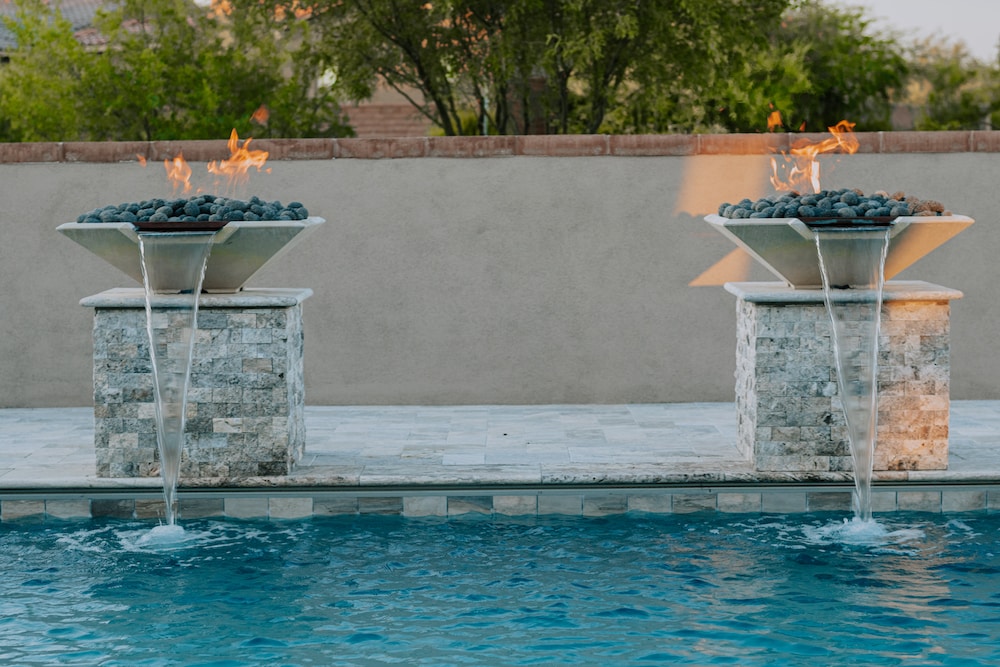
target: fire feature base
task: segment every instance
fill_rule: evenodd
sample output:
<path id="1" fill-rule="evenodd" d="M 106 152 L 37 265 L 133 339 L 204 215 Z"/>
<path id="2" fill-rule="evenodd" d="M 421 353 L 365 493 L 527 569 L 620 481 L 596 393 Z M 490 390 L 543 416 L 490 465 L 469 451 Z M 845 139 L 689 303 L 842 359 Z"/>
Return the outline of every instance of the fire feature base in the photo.
<path id="1" fill-rule="evenodd" d="M 242 478 L 288 474 L 305 451 L 302 302 L 313 293 L 308 289 L 248 289 L 230 295 L 201 294 L 187 406 L 187 425 L 181 467 L 181 478 Z M 81 305 L 95 309 L 94 350 L 95 448 L 98 477 L 143 477 L 159 475 L 152 373 L 143 289 L 118 288 L 83 299 Z M 167 328 L 171 322 L 170 307 L 177 297 L 158 295 L 154 301 L 154 328 Z"/>
<path id="2" fill-rule="evenodd" d="M 738 446 L 758 471 L 852 471 L 852 463 L 843 413 L 838 396 L 837 378 L 831 340 L 831 326 L 822 290 L 793 289 L 782 283 L 729 283 L 724 287 L 737 297 L 737 339 L 736 402 L 738 417 Z M 879 342 L 879 392 L 877 440 L 874 455 L 874 470 L 947 470 L 950 396 L 950 300 L 961 298 L 962 292 L 920 281 L 889 281 L 885 286 Z M 847 306 L 859 310 L 874 307 L 860 303 Z"/>

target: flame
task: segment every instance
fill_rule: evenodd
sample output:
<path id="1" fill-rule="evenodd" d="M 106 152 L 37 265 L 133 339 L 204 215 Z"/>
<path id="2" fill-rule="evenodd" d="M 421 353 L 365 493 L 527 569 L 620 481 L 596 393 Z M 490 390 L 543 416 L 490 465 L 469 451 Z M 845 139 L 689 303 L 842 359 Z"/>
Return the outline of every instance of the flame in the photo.
<path id="1" fill-rule="evenodd" d="M 164 159 L 164 164 L 167 174 L 168 181 L 173 184 L 174 191 L 175 195 L 180 188 L 185 194 L 191 191 L 192 187 L 190 181 L 192 170 L 182 155 L 182 153 L 178 153 L 178 155 L 171 160 Z"/>
<path id="2" fill-rule="evenodd" d="M 139 162 L 142 167 L 146 167 L 147 161 L 146 157 L 143 155 L 137 153 L 136 156 Z"/>
<path id="3" fill-rule="evenodd" d="M 268 151 L 248 149 L 252 138 L 247 138 L 241 147 L 237 132 L 234 128 L 227 144 L 231 154 L 229 159 L 208 162 L 207 172 L 226 178 L 226 189 L 231 191 L 237 186 L 246 184 L 249 180 L 249 170 L 255 166 L 259 172 L 271 173 L 271 168 L 263 169 L 269 155 Z M 180 151 L 175 158 L 163 160 L 168 182 L 172 183 L 175 196 L 180 189 L 185 195 L 193 190 L 191 182 L 192 170 Z M 267 118 L 267 108 L 262 105 L 253 116 L 263 115 L 263 123 Z M 137 154 L 137 158 L 143 167 L 147 164 L 144 156 Z M 221 179 L 217 179 L 215 183 L 217 192 Z M 204 191 L 199 187 L 195 192 L 199 193 Z"/>
<path id="4" fill-rule="evenodd" d="M 263 104 L 256 109 L 250 117 L 251 122 L 266 126 L 269 119 L 270 112 L 266 105 Z"/>
<path id="5" fill-rule="evenodd" d="M 781 113 L 779 110 L 772 110 L 768 116 L 767 123 L 768 131 L 772 132 L 781 127 L 783 123 Z"/>
<path id="6" fill-rule="evenodd" d="M 229 159 L 209 162 L 206 170 L 215 175 L 224 176 L 227 180 L 227 187 L 231 188 L 238 185 L 245 185 L 249 180 L 249 170 L 255 166 L 258 172 L 262 171 L 269 154 L 266 150 L 250 150 L 248 147 L 253 138 L 247 138 L 241 147 L 237 131 L 233 129 L 228 144 L 231 155 Z M 270 174 L 270 168 L 265 171 Z"/>
<path id="7" fill-rule="evenodd" d="M 799 191 L 808 183 L 814 192 L 820 192 L 820 166 L 816 159 L 819 154 L 837 151 L 849 154 L 857 153 L 859 143 L 853 132 L 855 124 L 842 119 L 836 126 L 827 128 L 833 136 L 825 140 L 813 143 L 806 140 L 797 141 L 790 150 L 789 154 L 782 153 L 785 161 L 780 170 L 778 162 L 775 158 L 771 158 L 772 174 L 770 180 L 776 191 Z M 787 172 L 784 178 L 778 172 Z"/>

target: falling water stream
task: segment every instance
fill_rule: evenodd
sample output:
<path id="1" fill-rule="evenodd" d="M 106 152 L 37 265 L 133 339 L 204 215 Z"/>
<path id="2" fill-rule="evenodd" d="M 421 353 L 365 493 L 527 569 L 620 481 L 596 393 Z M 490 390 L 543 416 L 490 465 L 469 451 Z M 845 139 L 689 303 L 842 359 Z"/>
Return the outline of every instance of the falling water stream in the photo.
<path id="1" fill-rule="evenodd" d="M 818 230 L 814 233 L 823 283 L 825 304 L 832 324 L 832 343 L 837 370 L 838 384 L 855 472 L 855 517 L 866 522 L 872 521 L 871 487 L 877 427 L 878 401 L 877 385 L 879 341 L 884 285 L 884 267 L 892 227 L 875 227 L 860 229 L 856 228 Z M 835 250 L 834 240 L 844 240 L 846 234 L 850 234 L 853 242 L 847 252 Z M 831 276 L 852 276 L 850 285 L 831 284 Z"/>
<path id="2" fill-rule="evenodd" d="M 157 440 L 164 491 L 166 524 L 170 527 L 176 525 L 176 491 L 185 436 L 186 402 L 197 323 L 198 302 L 214 232 L 139 232 L 139 246 L 145 292 L 145 305 L 153 375 Z M 178 292 L 166 296 L 162 292 Z"/>

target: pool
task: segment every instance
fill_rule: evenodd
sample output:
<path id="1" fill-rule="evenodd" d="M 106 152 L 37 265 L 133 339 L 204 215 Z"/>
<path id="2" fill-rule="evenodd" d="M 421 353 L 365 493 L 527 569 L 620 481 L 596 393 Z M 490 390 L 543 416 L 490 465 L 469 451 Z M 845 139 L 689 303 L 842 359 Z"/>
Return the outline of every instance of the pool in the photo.
<path id="1" fill-rule="evenodd" d="M 151 522 L 111 520 L 0 523 L 0 663 L 12 665 L 202 665 L 220 667 L 259 665 L 730 665 L 1000 665 L 1000 514 L 896 514 L 880 519 L 880 532 L 856 534 L 843 513 L 786 515 L 622 515 L 592 519 L 563 517 L 422 519 L 376 516 L 349 516 L 289 522 L 214 520 L 184 522 L 183 536 L 158 541 Z"/>

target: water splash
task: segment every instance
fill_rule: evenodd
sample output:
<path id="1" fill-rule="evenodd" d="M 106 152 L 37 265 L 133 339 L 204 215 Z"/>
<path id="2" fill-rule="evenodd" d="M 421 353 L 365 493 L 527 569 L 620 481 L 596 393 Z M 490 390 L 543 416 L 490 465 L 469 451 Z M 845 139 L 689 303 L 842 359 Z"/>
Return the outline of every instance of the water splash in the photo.
<path id="1" fill-rule="evenodd" d="M 832 327 L 832 343 L 837 371 L 839 394 L 844 413 L 854 470 L 855 485 L 854 502 L 855 516 L 862 521 L 872 521 L 871 487 L 877 428 L 878 400 L 877 385 L 879 338 L 884 287 L 884 268 L 891 228 L 849 229 L 814 231 L 824 290 L 824 299 Z M 853 236 L 849 252 L 835 252 L 828 245 L 845 238 L 845 233 Z M 831 276 L 852 276 L 850 285 L 831 284 Z"/>
<path id="2" fill-rule="evenodd" d="M 176 523 L 176 490 L 179 476 L 186 421 L 186 403 L 197 322 L 198 303 L 214 232 L 139 232 L 139 246 L 145 292 L 145 303 L 153 378 L 157 441 L 164 491 L 166 523 L 171 526 Z M 159 292 L 176 290 L 181 293 L 167 297 L 159 296 Z"/>
<path id="3" fill-rule="evenodd" d="M 851 520 L 845 520 L 840 523 L 831 523 L 820 526 L 803 526 L 801 530 L 808 543 L 820 545 L 833 544 L 870 547 L 880 547 L 894 545 L 905 545 L 920 541 L 926 537 L 924 531 L 918 528 L 901 528 L 892 530 L 873 520 L 856 517 Z"/>
<path id="4" fill-rule="evenodd" d="M 137 539 L 134 543 L 136 547 L 173 547 L 184 543 L 191 540 L 184 528 L 175 524 L 169 524 L 156 526 Z"/>

